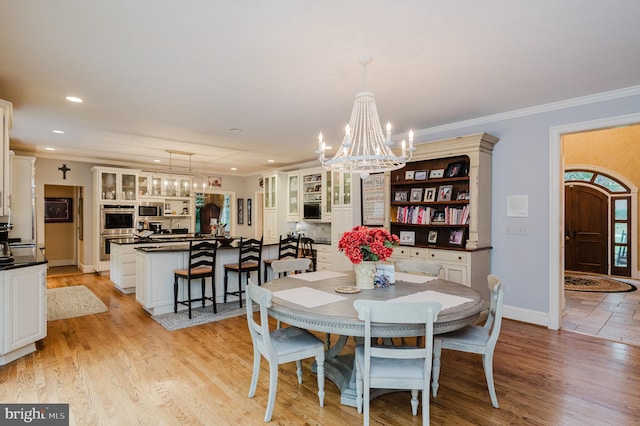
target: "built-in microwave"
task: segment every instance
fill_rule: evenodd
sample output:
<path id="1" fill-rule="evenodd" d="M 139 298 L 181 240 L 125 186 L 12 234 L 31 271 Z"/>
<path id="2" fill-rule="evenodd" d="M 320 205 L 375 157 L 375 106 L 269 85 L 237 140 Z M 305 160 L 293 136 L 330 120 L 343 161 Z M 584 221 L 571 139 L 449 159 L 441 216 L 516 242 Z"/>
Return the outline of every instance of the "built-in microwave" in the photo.
<path id="1" fill-rule="evenodd" d="M 303 207 L 303 219 L 308 220 L 321 219 L 321 205 L 318 203 L 305 203 Z"/>
<path id="2" fill-rule="evenodd" d="M 164 207 L 163 203 L 157 202 L 141 202 L 138 207 L 138 218 L 157 218 L 163 216 L 163 207 Z"/>

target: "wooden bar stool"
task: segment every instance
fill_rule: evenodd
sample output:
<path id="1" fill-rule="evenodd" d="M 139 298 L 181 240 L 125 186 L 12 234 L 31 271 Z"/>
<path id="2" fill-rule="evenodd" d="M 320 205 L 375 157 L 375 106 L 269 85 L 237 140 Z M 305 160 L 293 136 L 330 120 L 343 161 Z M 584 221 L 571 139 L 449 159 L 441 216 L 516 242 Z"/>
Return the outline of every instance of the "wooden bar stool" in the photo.
<path id="1" fill-rule="evenodd" d="M 224 303 L 227 303 L 227 294 L 238 296 L 240 308 L 242 306 L 242 295 L 244 292 L 242 288 L 242 274 L 246 272 L 246 278 L 247 282 L 252 271 L 257 271 L 259 285 L 262 284 L 261 279 L 260 268 L 262 252 L 263 236 L 260 240 L 254 239 L 246 239 L 241 238 L 239 244 L 239 252 L 238 263 L 228 264 L 224 264 Z M 236 272 L 238 275 L 238 291 L 228 291 L 228 272 Z"/>
<path id="2" fill-rule="evenodd" d="M 267 259 L 263 260 L 264 267 L 263 270 L 263 282 L 268 282 L 268 269 L 271 265 L 274 260 L 280 260 L 290 258 L 294 258 L 298 257 L 298 254 L 300 242 L 300 238 L 299 236 L 283 238 L 281 234 L 279 239 L 278 258 L 276 259 Z"/>
<path id="3" fill-rule="evenodd" d="M 201 301 L 203 309 L 207 300 L 211 300 L 213 305 L 213 310 L 216 314 L 215 271 L 215 265 L 217 249 L 217 244 L 209 242 L 197 242 L 191 241 L 189 245 L 189 254 L 188 258 L 189 264 L 187 269 L 174 269 L 174 313 L 177 313 L 177 308 L 178 304 L 182 304 L 188 307 L 189 320 L 193 317 L 191 303 Z M 201 279 L 201 297 L 193 299 L 191 293 L 191 279 Z M 179 278 L 186 280 L 187 294 L 187 299 L 182 300 L 178 300 L 178 282 Z M 211 277 L 212 294 L 210 298 L 206 296 L 205 287 L 205 281 L 207 277 Z"/>

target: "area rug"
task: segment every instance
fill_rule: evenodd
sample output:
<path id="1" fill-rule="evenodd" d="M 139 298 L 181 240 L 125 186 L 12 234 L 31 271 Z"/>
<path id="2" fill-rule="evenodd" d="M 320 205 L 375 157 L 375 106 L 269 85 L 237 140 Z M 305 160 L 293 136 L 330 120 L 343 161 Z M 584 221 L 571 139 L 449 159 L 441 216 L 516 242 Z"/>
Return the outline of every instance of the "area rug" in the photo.
<path id="1" fill-rule="evenodd" d="M 222 304 L 217 304 L 217 313 L 214 315 L 212 306 L 192 308 L 192 319 L 188 319 L 188 312 L 184 310 L 177 313 L 172 312 L 158 315 L 154 315 L 151 317 L 165 328 L 170 331 L 191 327 L 221 320 L 246 314 L 246 307 L 239 308 L 238 301 Z M 253 312 L 259 310 L 259 305 L 253 304 Z"/>
<path id="2" fill-rule="evenodd" d="M 616 293 L 617 292 L 630 292 L 635 291 L 638 289 L 632 284 L 605 276 L 592 275 L 568 272 L 565 271 L 565 289 L 573 291 L 594 292 Z"/>
<path id="3" fill-rule="evenodd" d="M 94 314 L 108 311 L 107 308 L 101 300 L 84 285 L 63 287 L 47 289 L 47 319 L 50 321 Z"/>

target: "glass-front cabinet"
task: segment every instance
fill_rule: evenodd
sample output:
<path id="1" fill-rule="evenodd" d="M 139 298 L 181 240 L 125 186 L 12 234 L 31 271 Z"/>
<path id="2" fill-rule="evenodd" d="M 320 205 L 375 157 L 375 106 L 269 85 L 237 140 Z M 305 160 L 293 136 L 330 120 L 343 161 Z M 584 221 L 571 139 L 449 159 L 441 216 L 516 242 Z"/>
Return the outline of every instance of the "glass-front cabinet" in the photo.
<path id="1" fill-rule="evenodd" d="M 300 221 L 300 176 L 299 172 L 293 172 L 287 174 L 287 201 L 288 199 L 287 208 L 287 221 Z"/>
<path id="2" fill-rule="evenodd" d="M 192 189 L 191 186 L 191 176 L 181 175 L 147 174 L 143 173 L 138 176 L 138 193 L 140 196 L 159 197 L 174 197 L 187 198 L 191 196 Z"/>
<path id="3" fill-rule="evenodd" d="M 264 209 L 273 209 L 277 207 L 277 197 L 276 199 L 277 191 L 277 175 L 268 175 L 264 177 Z"/>
<path id="4" fill-rule="evenodd" d="M 93 170 L 97 174 L 96 178 L 99 186 L 98 191 L 99 200 L 104 201 L 136 201 L 138 193 L 137 189 L 138 185 L 138 172 L 130 170 L 125 171 L 116 169 L 98 168 L 94 166 Z"/>

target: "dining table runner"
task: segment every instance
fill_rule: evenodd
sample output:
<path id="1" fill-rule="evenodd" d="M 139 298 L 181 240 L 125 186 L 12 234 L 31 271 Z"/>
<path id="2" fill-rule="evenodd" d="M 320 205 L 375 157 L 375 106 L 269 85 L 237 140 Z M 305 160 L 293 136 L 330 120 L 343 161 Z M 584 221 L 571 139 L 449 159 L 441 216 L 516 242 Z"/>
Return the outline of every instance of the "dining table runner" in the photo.
<path id="1" fill-rule="evenodd" d="M 443 310 L 457 306 L 468 302 L 472 302 L 472 299 L 464 297 L 443 293 L 431 290 L 429 290 L 387 300 L 390 302 L 410 302 L 415 303 L 431 301 L 436 301 L 441 303 Z"/>
<path id="2" fill-rule="evenodd" d="M 273 292 L 273 296 L 285 300 L 308 308 L 312 308 L 324 305 L 341 301 L 346 299 L 345 297 L 310 288 L 305 286 Z"/>

